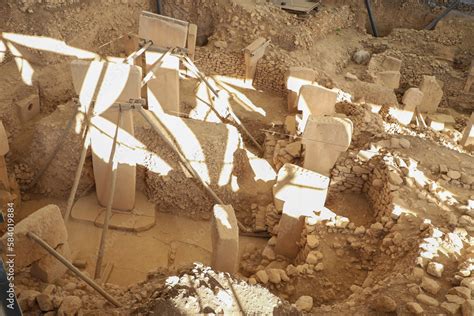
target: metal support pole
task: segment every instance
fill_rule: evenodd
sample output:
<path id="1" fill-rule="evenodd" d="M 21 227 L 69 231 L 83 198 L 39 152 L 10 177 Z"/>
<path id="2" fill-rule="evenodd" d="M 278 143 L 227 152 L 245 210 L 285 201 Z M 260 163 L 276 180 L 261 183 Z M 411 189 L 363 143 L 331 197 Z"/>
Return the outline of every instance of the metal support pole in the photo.
<path id="1" fill-rule="evenodd" d="M 192 72 L 203 82 L 206 84 L 206 85 L 215 96 L 217 98 L 219 98 L 218 92 L 213 88 L 203 74 L 202 74 L 189 57 L 184 55 L 185 56 L 181 56 L 184 65 Z M 263 152 L 263 148 L 250 133 L 246 128 L 239 118 L 229 106 L 229 113 L 233 120 L 243 131 L 260 151 Z"/>
<path id="2" fill-rule="evenodd" d="M 191 175 L 202 184 L 206 191 L 210 194 L 217 204 L 225 204 L 210 187 L 199 175 L 194 169 L 186 158 L 175 145 L 173 142 L 166 137 L 162 131 L 166 129 L 157 116 L 148 111 L 144 110 L 142 107 L 138 107 L 139 112 L 158 134 L 167 144 L 178 156 L 184 166 Z M 245 232 L 251 232 L 244 225 L 237 221 L 240 229 Z"/>
<path id="3" fill-rule="evenodd" d="M 95 270 L 95 274 L 94 278 L 99 279 L 101 275 L 101 269 L 105 248 L 106 241 L 109 225 L 109 221 L 111 216 L 113 200 L 115 195 L 115 191 L 117 176 L 118 161 L 115 157 L 115 155 L 117 144 L 117 140 L 120 127 L 122 123 L 122 111 L 119 107 L 116 131 L 113 140 L 109 161 L 110 166 L 109 171 L 111 182 L 109 193 L 109 197 L 106 210 L 103 227 Z"/>
<path id="4" fill-rule="evenodd" d="M 121 307 L 121 304 L 116 300 L 95 282 L 84 274 L 54 249 L 38 236 L 31 232 L 27 232 L 27 236 L 36 242 L 42 247 L 59 261 L 66 266 L 66 267 L 89 285 L 101 295 L 110 302 L 117 307 Z"/>
<path id="5" fill-rule="evenodd" d="M 69 219 L 74 202 L 80 180 L 83 168 L 87 154 L 87 151 L 90 145 L 90 123 L 93 110 L 95 103 L 92 103 L 86 116 L 86 120 L 83 139 L 82 144 L 83 144 L 81 153 L 73 184 L 68 200 L 64 217 L 64 222 L 67 223 Z"/>
<path id="6" fill-rule="evenodd" d="M 138 50 L 129 55 L 124 61 L 124 63 L 130 64 L 137 58 L 143 54 L 153 43 L 152 41 L 148 41 L 145 45 Z"/>
<path id="7" fill-rule="evenodd" d="M 373 35 L 373 36 L 378 37 L 380 37 L 379 36 L 375 20 L 373 15 L 372 12 L 370 0 L 365 0 L 365 3 L 367 10 L 369 18 Z"/>
<path id="8" fill-rule="evenodd" d="M 143 87 L 152 79 L 154 75 L 154 71 L 162 64 L 163 60 L 171 54 L 174 48 L 171 48 L 163 54 L 152 66 L 148 72 L 143 79 L 141 83 L 141 87 Z"/>

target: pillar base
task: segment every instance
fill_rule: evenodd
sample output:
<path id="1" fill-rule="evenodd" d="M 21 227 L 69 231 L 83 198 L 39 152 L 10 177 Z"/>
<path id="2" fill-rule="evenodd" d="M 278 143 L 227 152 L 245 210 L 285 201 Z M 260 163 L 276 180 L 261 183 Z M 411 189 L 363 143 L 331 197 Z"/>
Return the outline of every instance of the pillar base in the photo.
<path id="1" fill-rule="evenodd" d="M 151 229 L 156 223 L 155 205 L 149 202 L 143 193 L 139 192 L 136 192 L 136 197 L 135 208 L 131 211 L 124 211 L 112 210 L 112 215 L 109 222 L 109 228 L 111 229 L 134 232 L 141 232 Z M 71 217 L 75 220 L 90 222 L 99 227 L 102 227 L 104 223 L 106 208 L 98 205 L 96 193 L 94 192 L 78 200 L 72 208 Z"/>

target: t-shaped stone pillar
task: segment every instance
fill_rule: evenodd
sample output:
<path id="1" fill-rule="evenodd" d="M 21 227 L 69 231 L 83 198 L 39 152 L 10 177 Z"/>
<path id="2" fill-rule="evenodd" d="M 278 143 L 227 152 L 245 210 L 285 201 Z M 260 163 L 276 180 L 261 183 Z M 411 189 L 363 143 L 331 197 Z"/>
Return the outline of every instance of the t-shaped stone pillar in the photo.
<path id="1" fill-rule="evenodd" d="M 317 116 L 331 115 L 335 113 L 335 106 L 337 99 L 337 91 L 330 89 L 315 84 L 313 85 L 305 85 L 301 87 L 300 92 L 298 98 L 298 110 L 302 111 L 302 121 L 305 125 L 310 115 Z"/>
<path id="2" fill-rule="evenodd" d="M 288 91 L 288 111 L 291 113 L 297 112 L 298 108 L 297 103 L 298 96 L 300 89 L 303 85 L 311 85 L 315 81 L 316 75 L 316 71 L 312 69 L 308 68 L 300 67 L 290 67 L 286 74 L 286 87 Z"/>
<path id="3" fill-rule="evenodd" d="M 117 125 L 118 109 L 110 107 L 117 102 L 126 102 L 132 99 L 140 99 L 142 71 L 140 67 L 131 65 L 92 61 L 72 61 L 71 67 L 74 87 L 79 97 L 80 104 L 83 112 L 87 113 L 91 101 L 95 101 L 94 111 L 91 123 L 91 141 L 93 165 L 97 196 L 99 203 L 103 206 L 107 206 L 110 187 L 110 155 Z M 135 204 L 136 170 L 136 164 L 133 157 L 125 153 L 120 144 L 127 143 L 126 139 L 134 136 L 133 113 L 129 109 L 122 113 L 122 120 L 117 139 L 117 148 L 113 159 L 118 161 L 116 186 L 112 208 L 119 210 L 127 211 L 133 209 Z"/>
<path id="4" fill-rule="evenodd" d="M 178 57 L 171 55 L 164 59 L 159 67 L 154 67 L 155 64 L 169 48 L 184 48 L 188 47 L 190 55 L 194 55 L 195 44 L 197 32 L 197 27 L 186 22 L 169 17 L 145 11 L 141 13 L 139 20 L 139 37 L 151 42 L 152 40 L 153 44 L 145 53 L 145 58 L 148 72 L 153 68 L 154 78 L 147 82 L 147 97 L 149 109 L 157 114 L 164 112 L 171 115 L 179 115 L 180 110 L 179 105 L 179 68 L 180 62 Z"/>
<path id="5" fill-rule="evenodd" d="M 307 122 L 303 135 L 303 143 L 306 147 L 304 163 L 304 168 L 317 172 L 324 175 L 329 176 L 331 170 L 334 166 L 341 153 L 346 151 L 349 147 L 351 142 L 353 127 L 352 121 L 349 118 L 321 116 L 310 116 Z"/>
<path id="6" fill-rule="evenodd" d="M 212 252 L 212 266 L 215 270 L 224 272 L 235 273 L 238 271 L 239 261 L 239 230 L 234 210 L 231 205 L 222 205 L 218 204 L 214 205 L 211 226 Z"/>

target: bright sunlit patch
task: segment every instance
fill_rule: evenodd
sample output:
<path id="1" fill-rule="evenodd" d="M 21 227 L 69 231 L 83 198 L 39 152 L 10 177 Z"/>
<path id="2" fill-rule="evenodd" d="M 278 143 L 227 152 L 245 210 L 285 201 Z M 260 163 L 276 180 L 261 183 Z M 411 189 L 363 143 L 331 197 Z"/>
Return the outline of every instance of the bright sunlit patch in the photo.
<path id="1" fill-rule="evenodd" d="M 222 304 L 223 305 L 227 307 L 232 307 L 233 302 L 234 300 L 226 291 L 220 290 L 219 291 L 216 295 L 216 296 Z"/>
<path id="2" fill-rule="evenodd" d="M 238 132 L 235 127 L 230 126 L 228 125 L 224 125 L 227 129 L 227 137 L 226 148 L 223 159 L 223 164 L 220 173 L 218 181 L 218 186 L 224 186 L 228 184 L 230 180 L 230 177 L 234 167 L 234 154 L 236 149 L 240 147 L 240 140 Z"/>
<path id="3" fill-rule="evenodd" d="M 229 93 L 236 102 L 245 110 L 249 112 L 254 112 L 259 114 L 266 117 L 266 113 L 264 109 L 255 105 L 244 93 L 242 93 L 228 85 L 223 82 L 216 77 L 216 82 Z"/>
<path id="4" fill-rule="evenodd" d="M 246 152 L 252 171 L 254 174 L 254 180 L 257 181 L 261 180 L 266 182 L 275 180 L 277 175 L 275 171 L 268 161 L 264 159 L 260 158 L 256 156 L 252 153 L 246 150 Z"/>
<path id="5" fill-rule="evenodd" d="M 28 35 L 14 33 L 10 33 L 4 32 L 2 34 L 3 38 L 14 43 L 27 47 L 40 50 L 47 51 L 63 55 L 74 56 L 80 59 L 93 59 L 99 56 L 92 52 L 85 50 L 76 48 L 68 45 L 63 41 L 47 37 Z"/>
<path id="6" fill-rule="evenodd" d="M 238 178 L 236 176 L 232 175 L 231 176 L 231 188 L 233 192 L 235 192 L 239 191 L 240 188 L 238 184 Z"/>
<path id="7" fill-rule="evenodd" d="M 230 223 L 227 212 L 223 206 L 221 205 L 217 205 L 219 206 L 214 207 L 214 215 L 221 225 L 229 229 L 232 229 L 232 225 Z"/>
<path id="8" fill-rule="evenodd" d="M 5 44 L 1 39 L 0 41 L 0 63 L 4 61 L 6 54 L 6 49 L 7 49 Z"/>
<path id="9" fill-rule="evenodd" d="M 93 101 L 97 90 L 102 72 L 105 65 L 104 63 L 90 63 L 84 76 L 80 73 L 74 76 L 75 69 L 80 70 L 80 64 L 76 63 L 72 63 L 71 67 L 73 74 L 73 83 L 75 87 L 76 91 L 80 91 L 79 94 L 79 101 L 81 105 L 80 109 L 83 113 L 87 113 L 89 108 Z"/>
<path id="10" fill-rule="evenodd" d="M 10 42 L 5 42 L 8 47 L 8 48 L 14 57 L 15 62 L 19 71 L 23 82 L 27 85 L 32 86 L 33 84 L 33 77 L 34 71 L 30 63 L 24 58 L 23 57 L 19 50 Z"/>
<path id="11" fill-rule="evenodd" d="M 161 113 L 160 116 L 160 120 L 168 131 L 172 132 L 175 142 L 177 146 L 190 163 L 193 168 L 206 183 L 210 184 L 211 181 L 205 155 L 200 143 L 193 131 L 189 128 L 181 118 Z"/>

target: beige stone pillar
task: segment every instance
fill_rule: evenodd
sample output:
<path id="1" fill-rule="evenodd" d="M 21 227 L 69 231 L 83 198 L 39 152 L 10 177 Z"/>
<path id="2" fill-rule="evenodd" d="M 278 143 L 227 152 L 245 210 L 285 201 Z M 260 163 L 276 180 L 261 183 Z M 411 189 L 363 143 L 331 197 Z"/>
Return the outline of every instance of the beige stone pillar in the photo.
<path id="1" fill-rule="evenodd" d="M 331 170 L 334 166 L 341 153 L 346 151 L 350 145 L 351 141 L 353 128 L 352 122 L 349 118 L 335 117 L 330 117 L 310 116 L 307 122 L 303 135 L 303 143 L 306 149 L 305 151 L 304 168 L 317 172 L 324 175 L 329 176 Z"/>
<path id="2" fill-rule="evenodd" d="M 141 68 L 133 65 L 102 62 L 74 61 L 71 66 L 74 87 L 79 97 L 82 112 L 86 113 L 94 100 L 94 113 L 91 123 L 91 143 L 94 175 L 98 202 L 103 206 L 107 206 L 110 186 L 110 155 L 112 148 L 113 138 L 115 134 L 118 115 L 118 109 L 111 106 L 117 102 L 126 102 L 133 98 L 140 98 L 141 81 L 142 73 Z M 126 139 L 133 136 L 134 132 L 133 125 L 133 115 L 131 111 L 124 111 L 117 139 L 118 144 L 114 159 L 118 160 L 116 189 L 112 206 L 114 209 L 126 211 L 134 208 L 135 200 L 136 166 L 133 156 L 128 153 L 124 145 Z"/>
<path id="3" fill-rule="evenodd" d="M 211 264 L 214 270 L 224 272 L 235 273 L 238 271 L 239 263 L 239 230 L 234 210 L 231 205 L 222 205 L 218 204 L 214 205 L 211 226 L 212 252 L 212 260 Z"/>
<path id="4" fill-rule="evenodd" d="M 316 172 L 291 164 L 285 164 L 278 173 L 277 182 L 273 188 L 274 198 L 274 203 L 277 210 L 282 211 L 282 216 L 279 223 L 278 234 L 275 248 L 275 252 L 290 258 L 294 258 L 299 251 L 298 242 L 300 241 L 302 232 L 304 227 L 304 220 L 305 216 L 311 216 L 312 212 L 319 211 L 324 205 L 326 200 L 329 183 L 329 178 Z"/>

